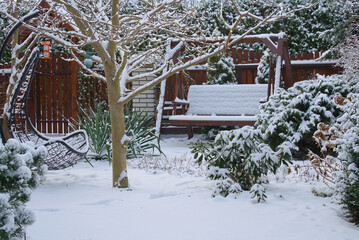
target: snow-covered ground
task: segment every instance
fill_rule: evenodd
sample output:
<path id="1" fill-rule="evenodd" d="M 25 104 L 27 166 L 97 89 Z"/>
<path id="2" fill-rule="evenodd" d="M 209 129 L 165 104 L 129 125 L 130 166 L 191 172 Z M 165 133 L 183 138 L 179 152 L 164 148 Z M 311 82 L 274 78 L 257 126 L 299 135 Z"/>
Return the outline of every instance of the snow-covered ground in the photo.
<path id="1" fill-rule="evenodd" d="M 132 161 L 129 168 L 130 191 L 111 188 L 111 166 L 106 162 L 93 162 L 94 168 L 85 162 L 77 164 L 75 167 L 59 171 L 49 171 L 43 184 L 34 191 L 29 206 L 36 214 L 36 222 L 27 231 L 27 240 L 136 240 L 201 240 L 259 239 L 272 240 L 304 239 L 327 240 L 359 240 L 359 228 L 346 221 L 342 215 L 339 207 L 326 198 L 315 197 L 311 192 L 312 188 L 322 183 L 313 181 L 304 181 L 303 175 L 287 177 L 283 175 L 272 176 L 271 181 L 267 188 L 267 202 L 258 204 L 251 199 L 248 193 L 244 192 L 236 198 L 211 197 L 213 182 L 205 178 L 202 170 L 192 163 L 185 135 L 176 138 L 167 136 L 162 144 L 163 151 L 167 154 L 168 160 L 157 160 L 157 164 L 146 164 L 152 159 Z M 175 157 L 180 164 L 172 165 Z M 166 170 L 157 170 L 157 166 Z M 139 169 L 138 165 L 145 169 Z"/>

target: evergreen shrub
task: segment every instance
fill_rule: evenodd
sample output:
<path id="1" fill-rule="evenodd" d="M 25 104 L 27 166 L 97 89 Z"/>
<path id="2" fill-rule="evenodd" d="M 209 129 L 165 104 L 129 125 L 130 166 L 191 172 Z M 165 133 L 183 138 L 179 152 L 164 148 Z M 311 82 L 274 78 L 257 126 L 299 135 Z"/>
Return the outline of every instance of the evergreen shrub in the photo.
<path id="1" fill-rule="evenodd" d="M 256 187 L 258 191 L 251 188 L 256 184 L 266 183 L 267 181 L 265 177 L 269 171 L 276 172 L 277 168 L 283 163 L 288 164 L 291 158 L 290 147 L 289 143 L 284 143 L 274 151 L 268 145 L 264 143 L 262 134 L 259 130 L 249 126 L 245 126 L 240 129 L 228 131 L 223 131 L 218 134 L 213 143 L 208 144 L 198 141 L 192 144 L 192 153 L 194 153 L 194 157 L 200 164 L 207 163 L 210 170 L 209 178 L 218 180 L 213 195 L 219 195 L 226 196 L 231 193 L 238 193 L 243 190 L 247 191 L 251 190 L 258 201 L 263 201 L 265 197 L 263 191 L 259 191 L 260 187 Z"/>
<path id="2" fill-rule="evenodd" d="M 207 63 L 208 67 L 207 74 L 207 84 L 213 85 L 216 84 L 235 84 L 237 83 L 235 75 L 235 68 L 232 57 L 227 57 L 223 54 L 219 54 L 215 56 L 210 58 Z"/>
<path id="3" fill-rule="evenodd" d="M 26 227 L 30 225 L 34 222 L 34 216 L 33 212 L 25 208 L 25 204 L 29 201 L 33 189 L 39 185 L 43 175 L 47 168 L 43 163 L 43 162 L 47 155 L 47 151 L 45 147 L 40 147 L 35 150 L 32 146 L 19 143 L 16 139 L 11 139 L 4 145 L 6 146 L 0 145 L 0 240 L 19 239 L 23 239 Z"/>
<path id="4" fill-rule="evenodd" d="M 266 143 L 273 149 L 277 148 L 281 144 L 287 141 L 293 143 L 299 149 L 295 153 L 299 157 L 306 155 L 308 149 L 316 153 L 320 150 L 316 146 L 312 137 L 318 123 L 321 122 L 328 124 L 334 123 L 336 118 L 342 113 L 341 109 L 333 102 L 333 98 L 339 94 L 345 97 L 354 90 L 354 86 L 346 83 L 348 82 L 340 75 L 335 75 L 327 77 L 318 76 L 318 79 L 298 82 L 292 87 L 287 90 L 279 89 L 277 93 L 272 95 L 267 103 L 261 105 L 257 118 L 256 126 L 264 134 Z"/>

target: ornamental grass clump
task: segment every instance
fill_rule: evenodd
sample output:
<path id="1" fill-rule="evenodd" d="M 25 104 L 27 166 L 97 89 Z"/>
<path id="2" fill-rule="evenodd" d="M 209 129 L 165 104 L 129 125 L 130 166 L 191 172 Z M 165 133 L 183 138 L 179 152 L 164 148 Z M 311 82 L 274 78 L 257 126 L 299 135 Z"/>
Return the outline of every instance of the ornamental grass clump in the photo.
<path id="1" fill-rule="evenodd" d="M 90 108 L 86 110 L 80 107 L 80 114 L 77 121 L 75 121 L 77 126 L 81 129 L 84 129 L 88 135 L 90 143 L 90 151 L 86 158 L 98 160 L 106 160 L 110 161 L 112 152 L 111 143 L 111 131 L 110 114 L 108 110 L 102 108 L 100 105 L 96 103 L 94 109 Z M 150 120 L 150 116 L 147 114 L 142 112 L 138 112 L 132 109 L 129 106 L 125 108 L 125 122 L 126 134 L 130 140 L 129 144 L 127 146 L 128 149 L 127 154 L 127 158 L 133 158 L 141 156 L 149 150 L 157 149 L 161 153 L 159 138 L 153 133 Z M 75 125 L 71 124 L 71 127 L 75 129 Z"/>
<path id="2" fill-rule="evenodd" d="M 90 144 L 89 147 L 90 151 L 87 155 L 87 158 L 98 160 L 109 159 L 110 154 L 111 138 L 111 133 L 110 116 L 109 112 L 101 108 L 100 104 L 96 103 L 93 110 L 90 106 L 87 112 L 83 107 L 79 107 L 79 115 L 78 120 L 76 124 L 79 128 L 85 130 L 88 136 Z M 75 128 L 74 124 L 71 128 Z"/>
<path id="3" fill-rule="evenodd" d="M 34 222 L 34 213 L 25 207 L 26 203 L 30 200 L 31 192 L 40 184 L 43 175 L 47 168 L 43 163 L 43 162 L 47 155 L 47 151 L 45 147 L 40 147 L 35 150 L 34 148 L 26 144 L 22 144 L 14 139 L 9 139 L 5 146 L 0 144 L 0 240 L 23 239 L 26 227 L 30 225 Z"/>
<path id="4" fill-rule="evenodd" d="M 209 178 L 218 180 L 213 195 L 219 195 L 226 196 L 232 193 L 239 193 L 242 191 L 251 191 L 253 197 L 256 197 L 258 201 L 264 201 L 265 197 L 264 188 L 259 187 L 255 184 L 260 184 L 267 183 L 266 175 L 270 172 L 275 172 L 281 164 L 289 164 L 291 157 L 290 144 L 286 142 L 282 143 L 274 152 L 268 144 L 264 143 L 263 136 L 260 130 L 245 126 L 240 129 L 228 131 L 223 131 L 218 134 L 213 143 L 208 144 L 198 141 L 192 145 L 192 153 L 194 153 L 194 158 L 201 164 L 206 163 L 209 167 Z"/>

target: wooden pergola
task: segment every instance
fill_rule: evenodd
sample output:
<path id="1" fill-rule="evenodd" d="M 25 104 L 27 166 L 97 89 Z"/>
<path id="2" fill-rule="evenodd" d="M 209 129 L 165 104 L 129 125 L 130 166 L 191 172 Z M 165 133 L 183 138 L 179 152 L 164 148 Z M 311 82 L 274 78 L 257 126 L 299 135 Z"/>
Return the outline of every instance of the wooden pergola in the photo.
<path id="1" fill-rule="evenodd" d="M 285 33 L 280 33 L 278 34 L 267 34 L 251 35 L 240 38 L 231 44 L 240 44 L 263 43 L 267 46 L 272 53 L 277 57 L 277 61 L 275 67 L 270 60 L 270 68 L 268 85 L 267 96 L 267 100 L 276 89 L 280 87 L 280 81 L 282 77 L 282 63 L 285 63 L 287 77 L 283 87 L 286 89 L 294 85 L 294 83 L 289 53 L 287 39 Z M 158 112 L 157 115 L 156 132 L 160 133 L 160 128 L 162 124 L 162 113 L 164 105 L 164 98 L 167 79 L 161 83 L 161 87 L 159 103 L 157 108 Z M 183 76 L 183 72 L 176 73 L 175 94 L 174 92 L 175 98 L 184 99 L 185 95 Z M 210 38 L 196 41 L 188 41 L 185 43 L 196 45 L 211 44 L 222 43 L 229 39 L 219 38 L 214 39 Z M 185 50 L 184 43 L 183 47 L 178 49 L 174 55 L 173 61 L 176 65 L 178 59 Z M 175 48 L 182 40 L 174 39 L 170 43 L 171 50 Z M 230 41 L 235 40 L 234 36 Z M 174 111 L 176 107 L 174 104 Z"/>

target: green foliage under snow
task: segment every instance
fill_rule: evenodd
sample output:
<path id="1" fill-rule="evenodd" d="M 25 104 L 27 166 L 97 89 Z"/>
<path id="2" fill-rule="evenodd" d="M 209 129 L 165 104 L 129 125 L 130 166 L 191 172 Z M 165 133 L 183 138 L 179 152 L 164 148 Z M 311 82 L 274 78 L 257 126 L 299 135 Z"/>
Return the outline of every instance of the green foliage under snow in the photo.
<path id="1" fill-rule="evenodd" d="M 112 152 L 111 145 L 111 133 L 110 112 L 102 108 L 99 104 L 95 104 L 95 109 L 89 108 L 87 111 L 80 107 L 80 112 L 79 119 L 76 123 L 80 129 L 84 129 L 88 133 L 90 144 L 90 151 L 87 156 L 88 158 L 98 160 L 106 159 L 110 161 Z M 130 158 L 141 156 L 148 150 L 157 148 L 161 152 L 159 143 L 159 139 L 153 132 L 150 123 L 150 117 L 145 113 L 135 111 L 126 106 L 125 111 L 125 124 L 126 134 L 131 140 L 127 147 L 127 157 Z"/>
<path id="2" fill-rule="evenodd" d="M 269 81 L 270 61 L 272 60 L 272 64 L 275 59 L 275 58 L 274 54 L 271 54 L 268 48 L 263 53 L 257 68 L 257 75 L 255 81 L 258 84 L 264 84 L 269 82 Z M 272 58 L 271 57 L 272 55 Z"/>
<path id="3" fill-rule="evenodd" d="M 336 190 L 340 197 L 340 200 L 352 220 L 359 224 L 359 93 L 349 95 L 350 100 L 347 100 L 345 105 L 341 107 L 344 114 L 338 119 L 337 123 L 342 131 L 339 137 L 336 141 L 337 146 L 335 150 L 338 154 L 338 158 L 342 163 L 342 172 L 337 173 L 336 186 Z"/>
<path id="4" fill-rule="evenodd" d="M 327 50 L 340 43 L 351 30 L 353 28 L 352 23 L 358 22 L 358 5 L 355 1 L 341 0 L 336 1 L 320 0 L 310 9 L 296 12 L 285 18 L 273 24 L 266 24 L 252 32 L 251 34 L 272 33 L 286 32 L 289 42 L 289 48 L 292 53 L 296 53 Z M 223 22 L 217 17 L 221 8 L 221 1 L 215 0 L 201 0 L 198 5 L 198 14 L 203 17 L 202 24 L 202 31 L 207 36 L 217 36 L 223 34 L 228 34 L 228 30 Z M 235 0 L 241 11 L 249 11 L 254 14 L 264 17 L 272 11 L 279 4 L 286 9 L 297 9 L 304 6 L 308 6 L 314 1 L 308 0 L 285 0 L 287 1 L 277 0 L 270 1 L 262 0 L 258 1 L 246 0 Z M 238 15 L 231 1 L 223 1 L 223 18 L 230 24 L 234 23 Z M 258 22 L 248 18 L 244 18 L 234 32 L 236 34 L 242 34 Z M 259 44 L 253 47 L 258 50 L 265 50 Z"/>
<path id="5" fill-rule="evenodd" d="M 354 90 L 353 86 L 348 84 L 345 78 L 339 75 L 327 77 L 318 76 L 318 80 L 311 80 L 298 82 L 292 87 L 287 90 L 279 89 L 277 93 L 271 96 L 268 102 L 262 105 L 257 116 L 258 119 L 256 125 L 260 131 L 264 134 L 266 142 L 274 149 L 284 142 L 287 141 L 292 143 L 298 147 L 299 153 L 306 154 L 308 149 L 318 153 L 318 151 L 312 137 L 318 123 L 321 122 L 328 124 L 334 123 L 335 119 L 341 114 L 341 111 L 335 103 L 334 105 L 333 98 L 340 93 L 344 97 Z"/>
<path id="6" fill-rule="evenodd" d="M 209 177 L 218 181 L 215 189 L 213 195 L 219 195 L 226 196 L 232 193 L 239 193 L 243 190 L 250 190 L 253 195 L 259 201 L 265 200 L 264 188 L 256 186 L 256 184 L 266 183 L 266 175 L 270 172 L 275 172 L 282 163 L 287 164 L 291 158 L 290 147 L 289 143 L 284 143 L 274 151 L 268 145 L 264 143 L 262 134 L 259 130 L 246 126 L 241 129 L 221 132 L 217 136 L 213 143 L 208 144 L 198 141 L 192 145 L 192 153 L 194 153 L 194 157 L 200 164 L 204 163 L 208 164 L 210 171 Z"/>
<path id="7" fill-rule="evenodd" d="M 0 240 L 19 239 L 23 239 L 25 228 L 34 222 L 34 216 L 33 212 L 25 208 L 25 204 L 29 201 L 33 189 L 39 185 L 43 175 L 47 168 L 43 165 L 43 161 L 47 155 L 47 151 L 45 147 L 40 147 L 35 150 L 33 147 L 25 144 L 20 144 L 16 139 L 11 139 L 4 145 L 6 146 L 0 145 L 0 224 Z"/>
<path id="8" fill-rule="evenodd" d="M 237 83 L 235 75 L 235 68 L 232 57 L 227 57 L 223 54 L 219 54 L 209 59 L 207 63 L 208 67 L 207 72 L 207 84 L 213 85 L 216 84 L 233 84 Z"/>

